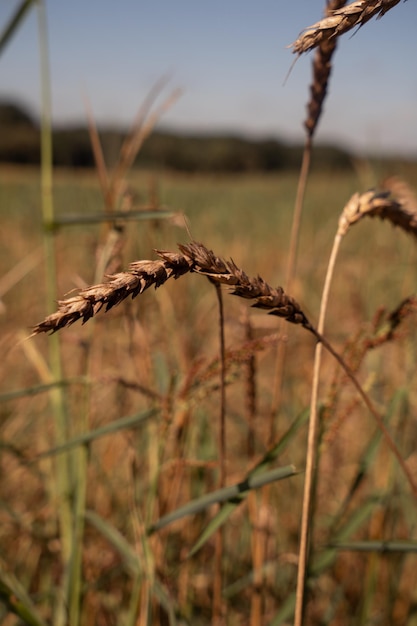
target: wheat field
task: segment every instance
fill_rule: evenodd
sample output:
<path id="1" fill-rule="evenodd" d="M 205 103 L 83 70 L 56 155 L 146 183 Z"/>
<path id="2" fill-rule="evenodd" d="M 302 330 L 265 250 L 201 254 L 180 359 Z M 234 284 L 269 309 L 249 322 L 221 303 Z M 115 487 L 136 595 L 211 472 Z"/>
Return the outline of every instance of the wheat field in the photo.
<path id="1" fill-rule="evenodd" d="M 177 96 L 171 93 L 158 110 L 131 127 L 114 168 L 108 170 L 93 119 L 88 124 L 97 168 L 93 171 L 60 170 L 52 168 L 50 127 L 43 125 L 41 168 L 0 167 L 0 266 L 1 362 L 0 623 L 61 626 L 270 625 L 414 624 L 416 617 L 417 486 L 416 425 L 416 235 L 417 229 L 416 164 L 411 162 L 354 161 L 350 171 L 309 171 L 316 130 L 322 111 L 338 36 L 394 8 L 399 0 L 329 1 L 324 19 L 306 30 L 292 46 L 296 55 L 315 48 L 305 129 L 306 137 L 300 172 L 248 175 L 185 175 L 131 168 L 137 154 L 158 119 Z"/>
<path id="2" fill-rule="evenodd" d="M 147 606 L 151 623 L 212 623 L 214 535 L 209 536 L 192 558 L 186 558 L 215 515 L 215 502 L 146 536 L 146 532 L 164 516 L 217 489 L 220 383 L 218 320 L 215 291 L 206 278 L 191 273 L 122 303 L 83 326 L 79 323 L 60 331 L 65 405 L 68 412 L 67 457 L 73 481 L 80 466 L 77 457 L 81 443 L 86 454 L 86 507 L 82 546 L 81 623 L 127 623 Z M 228 623 L 245 623 L 252 609 L 254 568 L 252 547 L 255 515 L 260 518 L 266 543 L 262 565 L 262 604 L 266 621 L 290 619 L 296 572 L 299 527 L 306 442 L 306 427 L 315 340 L 296 325 L 278 326 L 276 318 L 250 306 L 250 302 L 225 295 L 224 304 L 226 367 L 226 487 L 240 483 L 258 464 L 263 472 L 290 467 L 288 476 L 272 485 L 267 507 L 255 492 L 239 504 L 225 503 L 223 595 Z M 55 594 L 62 583 L 59 488 L 56 483 L 57 441 L 48 395 L 50 380 L 46 337 L 21 341 L 45 315 L 40 210 L 34 202 L 37 172 L 2 171 L 3 212 L 2 277 L 38 252 L 23 275 L 13 280 L 3 299 L 2 435 L 3 447 L 3 572 L 26 589 L 43 620 L 52 620 Z M 411 542 L 414 505 L 405 480 L 369 416 L 338 366 L 326 355 L 322 375 L 322 421 L 320 469 L 316 496 L 315 541 L 319 576 L 315 582 L 312 620 L 320 619 L 326 603 L 335 604 L 334 620 L 359 619 L 358 613 L 380 605 L 382 593 L 393 623 L 401 623 L 403 612 L 412 610 L 413 554 L 329 550 L 330 542 Z M 387 421 L 411 471 L 413 466 L 415 357 L 412 306 L 389 338 L 389 315 L 413 291 L 415 247 L 412 237 L 385 222 L 364 219 L 344 241 L 329 306 L 326 336 L 349 363 Z M 283 282 L 295 177 L 211 178 L 162 175 L 158 179 L 158 203 L 185 211 L 191 231 L 253 276 L 259 275 L 275 286 Z M 329 178 L 318 174 L 310 180 L 309 210 L 303 224 L 295 294 L 312 325 L 316 323 L 325 264 L 342 207 L 358 184 L 355 174 Z M 59 294 L 93 283 L 100 235 L 95 224 L 59 228 L 56 237 Z M 124 270 L 132 260 L 158 259 L 155 249 L 177 250 L 177 241 L 187 246 L 190 238 L 179 216 L 159 222 L 129 222 L 120 237 L 114 261 Z M 66 213 L 96 214 L 101 204 L 96 174 L 56 173 L 56 203 Z M 273 393 L 276 348 L 284 340 L 288 348 L 282 404 L 275 418 L 275 441 L 269 445 L 268 423 Z M 133 192 L 144 200 L 155 191 L 154 173 L 138 173 L 129 180 Z M 365 590 L 357 577 L 358 568 L 370 580 Z M 395 582 L 396 593 L 386 594 Z M 392 264 L 387 277 L 387 257 Z M 400 175 L 410 175 L 399 166 Z"/>

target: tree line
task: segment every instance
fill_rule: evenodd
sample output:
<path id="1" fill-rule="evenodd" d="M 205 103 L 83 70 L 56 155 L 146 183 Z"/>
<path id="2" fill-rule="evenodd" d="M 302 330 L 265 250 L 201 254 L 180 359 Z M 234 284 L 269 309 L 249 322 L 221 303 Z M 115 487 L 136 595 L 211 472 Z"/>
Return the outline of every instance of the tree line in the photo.
<path id="1" fill-rule="evenodd" d="M 182 134 L 167 130 L 154 132 L 145 142 L 137 158 L 135 165 L 150 168 L 162 168 L 185 172 L 265 172 L 299 168 L 302 150 L 302 145 L 292 145 L 272 138 L 255 140 L 227 134 L 212 135 Z M 0 162 L 35 165 L 39 163 L 40 155 L 40 134 L 38 120 L 23 107 L 14 103 L 0 103 Z M 56 166 L 86 168 L 94 166 L 94 159 L 87 127 L 53 128 L 53 146 L 54 162 Z M 323 169 L 347 169 L 352 167 L 352 157 L 347 151 L 334 146 L 322 146 L 317 147 L 314 153 L 313 166 Z M 116 159 L 126 133 L 120 128 L 103 128 L 99 131 L 106 160 L 110 166 Z"/>

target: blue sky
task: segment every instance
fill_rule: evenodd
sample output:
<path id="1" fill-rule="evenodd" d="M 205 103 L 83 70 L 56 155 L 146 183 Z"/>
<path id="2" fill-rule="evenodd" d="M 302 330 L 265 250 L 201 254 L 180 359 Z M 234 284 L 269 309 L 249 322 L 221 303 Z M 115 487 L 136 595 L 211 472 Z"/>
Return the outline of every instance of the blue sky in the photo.
<path id="1" fill-rule="evenodd" d="M 294 58 L 287 46 L 296 38 L 301 30 L 321 18 L 324 0 L 214 0 L 207 2 L 184 0 L 46 0 L 50 49 L 53 117 L 56 123 L 85 122 L 84 94 L 88 97 L 98 122 L 129 124 L 153 82 L 170 72 L 170 86 L 184 88 L 183 96 L 163 118 L 163 125 L 194 131 L 231 131 L 254 136 L 273 136 L 287 140 L 301 140 L 310 80 L 312 55 L 300 57 L 285 81 Z M 399 4 L 381 19 L 370 22 L 352 36 L 348 34 L 339 41 L 325 112 L 318 130 L 317 140 L 335 142 L 357 151 L 387 151 L 417 156 L 417 1 L 409 0 Z M 0 57 L 0 97 L 13 97 L 39 111 L 39 75 L 37 14 L 33 7 L 19 31 Z M 21 0 L 2 0 L 0 5 L 1 30 Z"/>

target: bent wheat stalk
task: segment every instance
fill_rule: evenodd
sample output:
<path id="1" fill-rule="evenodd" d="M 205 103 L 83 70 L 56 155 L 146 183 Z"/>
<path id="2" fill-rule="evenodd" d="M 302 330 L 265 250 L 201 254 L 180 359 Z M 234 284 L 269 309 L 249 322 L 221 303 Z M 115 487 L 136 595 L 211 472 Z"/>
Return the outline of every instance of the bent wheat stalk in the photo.
<path id="1" fill-rule="evenodd" d="M 336 38 L 352 29 L 356 27 L 360 27 L 374 17 L 380 18 L 388 11 L 398 4 L 401 0 L 357 0 L 343 8 L 333 11 L 331 15 L 307 28 L 290 47 L 294 53 L 300 55 L 320 45 L 323 41 Z"/>

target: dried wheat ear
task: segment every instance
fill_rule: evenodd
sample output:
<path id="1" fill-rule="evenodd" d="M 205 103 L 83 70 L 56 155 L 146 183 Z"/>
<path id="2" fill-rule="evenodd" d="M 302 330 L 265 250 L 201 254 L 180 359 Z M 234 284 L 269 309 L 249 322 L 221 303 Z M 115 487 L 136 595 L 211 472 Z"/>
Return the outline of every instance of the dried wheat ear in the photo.
<path id="1" fill-rule="evenodd" d="M 322 20 L 307 28 L 291 46 L 294 53 L 301 54 L 306 52 L 322 44 L 324 41 L 334 39 L 354 28 L 361 26 L 374 17 L 380 18 L 388 11 L 398 4 L 401 0 L 357 0 L 342 8 L 336 10 Z"/>
<path id="2" fill-rule="evenodd" d="M 85 288 L 73 297 L 58 301 L 58 310 L 34 327 L 33 335 L 45 332 L 55 332 L 81 319 L 83 323 L 95 315 L 104 307 L 106 311 L 130 296 L 136 297 L 152 286 L 158 288 L 171 278 L 178 278 L 186 273 L 193 272 L 205 276 L 215 283 L 228 285 L 232 295 L 254 300 L 254 307 L 265 309 L 271 314 L 284 318 L 291 323 L 300 324 L 308 329 L 312 328 L 300 305 L 291 297 L 287 295 L 281 287 L 273 288 L 260 277 L 251 278 L 231 260 L 228 261 L 218 257 L 201 243 L 193 242 L 187 245 L 179 245 L 180 252 L 156 251 L 160 259 L 152 261 L 146 260 L 133 262 L 125 272 L 121 272 L 108 277 L 108 282 Z"/>

